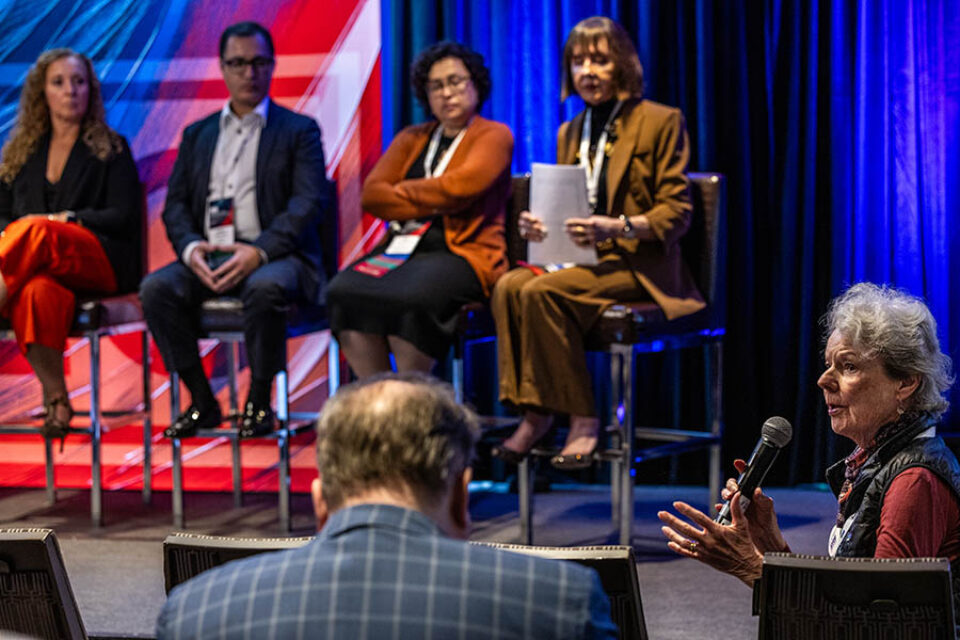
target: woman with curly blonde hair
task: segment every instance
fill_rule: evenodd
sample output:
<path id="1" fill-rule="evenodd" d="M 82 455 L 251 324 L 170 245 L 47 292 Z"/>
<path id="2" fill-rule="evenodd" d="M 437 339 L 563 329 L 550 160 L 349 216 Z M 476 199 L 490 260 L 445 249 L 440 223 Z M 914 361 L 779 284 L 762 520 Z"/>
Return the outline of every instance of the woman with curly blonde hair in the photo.
<path id="1" fill-rule="evenodd" d="M 21 349 L 41 382 L 46 412 L 42 433 L 48 438 L 65 438 L 73 414 L 65 383 L 62 354 L 73 318 L 77 293 L 101 294 L 136 290 L 141 274 L 141 193 L 138 172 L 125 140 L 106 125 L 100 87 L 89 59 L 69 49 L 55 49 L 43 53 L 28 72 L 21 96 L 16 125 L 2 152 L 0 170 L 0 314 L 10 322 Z"/>

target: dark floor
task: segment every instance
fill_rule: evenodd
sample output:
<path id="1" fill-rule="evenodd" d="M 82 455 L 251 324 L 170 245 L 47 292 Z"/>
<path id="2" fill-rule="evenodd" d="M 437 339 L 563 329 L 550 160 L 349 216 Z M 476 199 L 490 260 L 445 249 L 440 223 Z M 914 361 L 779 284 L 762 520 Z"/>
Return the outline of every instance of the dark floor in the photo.
<path id="1" fill-rule="evenodd" d="M 43 490 L 1 489 L 0 494 L 0 527 L 51 527 L 57 532 L 67 568 L 88 632 L 96 634 L 150 635 L 164 596 L 160 543 L 172 530 L 169 492 L 155 494 L 150 506 L 143 505 L 139 492 L 115 492 L 104 495 L 105 526 L 97 530 L 89 524 L 89 492 L 76 490 L 61 491 L 57 505 L 46 508 Z M 679 498 L 703 508 L 707 497 L 706 489 L 694 487 L 637 487 L 634 540 L 644 611 L 651 639 L 710 638 L 755 638 L 757 620 L 751 616 L 751 593 L 742 583 L 694 561 L 678 558 L 666 549 L 655 514 Z M 616 542 L 609 520 L 609 495 L 598 486 L 565 487 L 536 495 L 535 544 L 571 546 Z M 184 503 L 190 531 L 213 535 L 278 536 L 274 494 L 248 494 L 243 507 L 234 510 L 230 494 L 188 494 Z M 770 490 L 774 498 L 784 532 L 795 552 L 823 554 L 836 506 L 831 494 L 817 489 Z M 517 542 L 516 496 L 480 485 L 472 495 L 473 540 Z M 296 536 L 314 533 L 308 495 L 295 495 L 292 504 Z"/>

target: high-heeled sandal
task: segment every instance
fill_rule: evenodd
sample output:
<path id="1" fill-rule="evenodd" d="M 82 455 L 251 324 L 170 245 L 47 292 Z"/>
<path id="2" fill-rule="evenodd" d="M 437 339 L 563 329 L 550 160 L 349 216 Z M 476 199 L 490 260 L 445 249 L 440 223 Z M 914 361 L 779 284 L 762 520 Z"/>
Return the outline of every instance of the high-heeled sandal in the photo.
<path id="1" fill-rule="evenodd" d="M 535 428 L 534 434 L 538 429 L 541 432 L 533 438 L 529 447 L 525 452 L 518 451 L 507 447 L 502 443 L 491 448 L 491 452 L 492 456 L 514 465 L 519 465 L 529 457 L 531 451 L 541 439 L 549 433 L 552 427 L 552 418 L 549 421 L 540 425 L 539 429 Z"/>
<path id="2" fill-rule="evenodd" d="M 66 396 L 58 396 L 49 400 L 45 405 L 45 414 L 44 421 L 41 427 L 41 435 L 46 439 L 51 440 L 60 439 L 60 454 L 63 450 L 66 436 L 69 432 L 69 424 L 75 414 Z M 57 417 L 56 412 L 56 408 L 60 405 L 66 406 L 68 410 L 68 417 L 65 421 Z"/>

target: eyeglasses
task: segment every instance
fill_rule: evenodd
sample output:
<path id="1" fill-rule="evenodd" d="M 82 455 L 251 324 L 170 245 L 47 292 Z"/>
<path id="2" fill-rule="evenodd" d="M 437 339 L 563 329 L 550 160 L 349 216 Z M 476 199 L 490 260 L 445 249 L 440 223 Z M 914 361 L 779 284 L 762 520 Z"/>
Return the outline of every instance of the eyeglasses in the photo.
<path id="1" fill-rule="evenodd" d="M 443 80 L 435 80 L 427 82 L 426 89 L 429 94 L 438 94 L 442 92 L 448 86 L 452 92 L 461 92 L 465 87 L 467 82 L 472 78 L 468 76 L 452 75 Z"/>
<path id="2" fill-rule="evenodd" d="M 275 62 L 273 58 L 265 57 L 256 57 L 249 60 L 237 57 L 221 61 L 221 64 L 230 72 L 236 74 L 242 74 L 247 67 L 251 67 L 256 72 L 260 72 L 272 66 Z"/>

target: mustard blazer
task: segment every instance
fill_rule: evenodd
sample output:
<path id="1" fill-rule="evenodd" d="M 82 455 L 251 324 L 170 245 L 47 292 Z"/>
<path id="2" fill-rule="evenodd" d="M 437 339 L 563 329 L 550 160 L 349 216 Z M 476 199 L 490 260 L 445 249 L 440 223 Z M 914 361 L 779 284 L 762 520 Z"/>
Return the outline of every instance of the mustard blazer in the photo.
<path id="1" fill-rule="evenodd" d="M 688 179 L 685 173 L 689 158 L 689 143 L 682 111 L 644 99 L 630 99 L 623 106 L 614 124 L 612 149 L 609 153 L 606 175 L 607 216 L 646 214 L 657 241 L 617 239 L 616 243 L 640 283 L 669 319 L 691 314 L 706 306 L 683 259 L 679 241 L 689 227 L 692 211 Z M 585 111 L 561 126 L 558 133 L 557 162 L 561 164 L 576 164 Z M 601 256 L 614 250 L 610 242 L 598 246 Z"/>
<path id="2" fill-rule="evenodd" d="M 398 134 L 374 167 L 364 183 L 362 194 L 362 208 L 383 220 L 406 220 L 441 214 L 444 220 L 446 242 L 451 251 L 467 260 L 477 275 L 487 297 L 495 282 L 507 269 L 506 243 L 504 230 L 506 205 L 511 186 L 510 175 L 514 137 L 506 125 L 475 116 L 444 173 L 436 178 L 405 179 L 407 172 L 426 146 L 438 123 L 432 122 L 407 127 Z"/>

